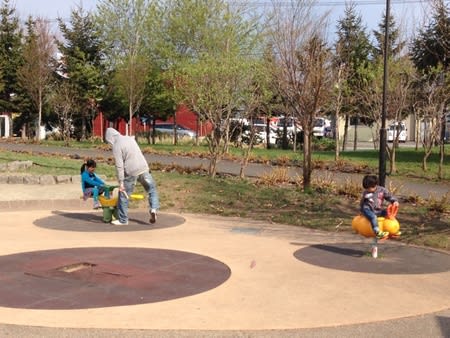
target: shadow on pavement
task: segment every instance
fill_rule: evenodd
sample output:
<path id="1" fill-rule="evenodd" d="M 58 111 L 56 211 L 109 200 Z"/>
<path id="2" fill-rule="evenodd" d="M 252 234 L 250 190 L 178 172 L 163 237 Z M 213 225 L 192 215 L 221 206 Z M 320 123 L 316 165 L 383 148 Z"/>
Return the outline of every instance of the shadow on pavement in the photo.
<path id="1" fill-rule="evenodd" d="M 308 246 L 300 249 L 294 252 L 294 256 L 299 260 L 306 263 L 332 269 L 359 272 L 383 274 L 424 274 L 445 272 L 450 270 L 450 260 L 448 254 L 427 249 L 387 243 L 378 244 L 378 259 L 371 258 L 370 252 L 370 244 L 358 243 L 336 243 L 334 244 L 320 244 Z"/>
<path id="2" fill-rule="evenodd" d="M 146 212 L 136 212 L 130 211 L 129 225 L 117 226 L 103 222 L 103 215 L 101 211 L 93 212 L 79 212 L 53 211 L 53 215 L 51 216 L 35 220 L 34 224 L 39 227 L 56 230 L 67 231 L 92 232 L 116 232 L 139 231 L 145 231 L 173 227 L 181 225 L 185 222 L 184 218 L 176 215 L 161 213 L 158 214 L 157 222 L 153 224 L 149 224 L 149 214 Z"/>

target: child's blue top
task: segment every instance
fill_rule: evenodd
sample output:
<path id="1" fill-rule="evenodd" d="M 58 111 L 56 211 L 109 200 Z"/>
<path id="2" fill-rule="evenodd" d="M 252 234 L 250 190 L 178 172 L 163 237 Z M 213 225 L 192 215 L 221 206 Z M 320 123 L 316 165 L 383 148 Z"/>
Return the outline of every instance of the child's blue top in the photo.
<path id="1" fill-rule="evenodd" d="M 92 188 L 96 186 L 98 187 L 101 186 L 105 185 L 104 181 L 98 177 L 95 173 L 89 173 L 86 169 L 81 175 L 81 182 L 82 190 L 84 193 L 86 188 Z"/>

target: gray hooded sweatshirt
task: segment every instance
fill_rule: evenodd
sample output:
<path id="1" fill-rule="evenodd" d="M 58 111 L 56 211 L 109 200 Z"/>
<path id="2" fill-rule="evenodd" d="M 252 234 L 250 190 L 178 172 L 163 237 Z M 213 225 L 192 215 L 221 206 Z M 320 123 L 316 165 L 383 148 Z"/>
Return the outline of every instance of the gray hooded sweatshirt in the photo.
<path id="1" fill-rule="evenodd" d="M 119 184 L 123 183 L 125 177 L 130 176 L 137 176 L 149 170 L 149 166 L 134 137 L 126 136 L 121 135 L 118 131 L 112 128 L 108 128 L 106 131 L 105 138 L 108 143 L 112 145 L 112 149 L 115 162 L 117 177 Z"/>

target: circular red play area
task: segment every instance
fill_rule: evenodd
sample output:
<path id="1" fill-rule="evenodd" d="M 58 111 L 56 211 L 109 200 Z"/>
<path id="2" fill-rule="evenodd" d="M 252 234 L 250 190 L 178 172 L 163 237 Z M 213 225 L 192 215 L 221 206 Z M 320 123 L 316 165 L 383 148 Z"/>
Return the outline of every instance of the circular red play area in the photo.
<path id="1" fill-rule="evenodd" d="M 224 263 L 209 257 L 192 253 L 172 250 L 140 248 L 90 247 L 28 252 L 0 257 L 0 306 L 7 307 L 33 309 L 78 309 L 140 304 L 157 302 L 189 296 L 210 290 L 222 284 L 230 277 L 231 271 Z"/>

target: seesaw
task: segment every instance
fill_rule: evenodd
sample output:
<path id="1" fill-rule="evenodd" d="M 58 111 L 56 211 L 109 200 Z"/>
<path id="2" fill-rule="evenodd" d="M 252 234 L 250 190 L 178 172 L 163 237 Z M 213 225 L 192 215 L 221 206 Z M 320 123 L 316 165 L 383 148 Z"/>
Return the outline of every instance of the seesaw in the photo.
<path id="1" fill-rule="evenodd" d="M 110 194 L 112 195 L 106 196 L 100 195 L 98 198 L 101 206 L 103 210 L 103 220 L 105 223 L 109 223 L 113 220 L 118 218 L 117 211 L 118 196 L 111 196 L 114 194 Z M 145 198 L 143 194 L 131 194 L 130 196 L 125 192 L 123 192 L 125 196 L 127 199 L 136 200 L 141 200 Z"/>

